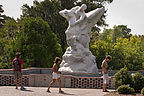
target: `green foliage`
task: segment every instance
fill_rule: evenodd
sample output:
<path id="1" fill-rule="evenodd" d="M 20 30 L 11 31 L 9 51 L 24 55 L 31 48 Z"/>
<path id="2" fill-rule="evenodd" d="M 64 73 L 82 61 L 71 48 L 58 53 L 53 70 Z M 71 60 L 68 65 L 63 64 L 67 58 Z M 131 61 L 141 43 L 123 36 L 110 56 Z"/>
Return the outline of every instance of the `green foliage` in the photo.
<path id="1" fill-rule="evenodd" d="M 124 68 L 120 69 L 121 70 L 114 75 L 114 80 L 113 78 L 114 82 L 113 83 L 116 88 L 117 88 L 122 85 L 127 85 L 128 83 L 131 87 L 132 82 L 132 78 L 130 74 L 129 75 L 128 70 L 125 66 Z"/>
<path id="2" fill-rule="evenodd" d="M 142 64 L 142 68 L 144 71 L 144 61 Z"/>
<path id="3" fill-rule="evenodd" d="M 14 41 L 16 37 L 17 31 L 17 24 L 15 20 L 13 19 L 7 19 L 3 25 L 5 25 L 1 28 L 0 29 L 0 46 L 1 44 L 0 49 L 1 49 L 0 54 L 1 52 L 0 57 L 0 68 L 11 68 L 12 66 L 11 65 L 11 61 L 9 57 L 9 50 L 11 49 L 11 45 Z"/>
<path id="4" fill-rule="evenodd" d="M 113 50 L 112 49 L 113 44 L 111 44 L 112 42 L 111 37 L 110 39 L 108 35 L 106 39 L 108 40 L 104 41 L 99 40 L 94 42 L 95 43 L 90 45 L 90 49 L 95 56 L 98 64 L 99 69 L 101 65 L 101 63 L 105 57 L 106 54 L 111 54 L 109 53 Z"/>
<path id="5" fill-rule="evenodd" d="M 35 1 L 34 0 L 34 5 L 32 6 L 31 7 L 26 4 L 25 6 L 24 4 L 22 8 L 23 14 L 22 18 L 23 17 L 40 17 L 44 20 L 47 21 L 50 26 L 50 27 L 55 34 L 56 34 L 59 39 L 59 41 L 61 45 L 63 51 L 64 53 L 67 46 L 66 41 L 65 31 L 68 25 L 67 21 L 61 16 L 59 15 L 59 11 L 65 9 L 70 9 L 75 6 L 80 5 L 84 3 L 87 5 L 87 9 L 86 12 L 88 12 L 92 10 L 103 6 L 104 2 L 106 3 L 110 3 L 114 0 L 103 0 L 105 1 L 97 0 L 79 0 L 79 3 L 78 0 L 45 0 L 41 2 Z M 99 26 L 106 26 L 107 24 L 105 22 L 105 14 L 97 24 Z M 98 3 L 95 2 L 98 1 Z"/>
<path id="6" fill-rule="evenodd" d="M 129 39 L 131 40 L 124 38 L 120 38 L 116 40 L 118 40 L 115 47 L 113 48 L 115 49 L 120 48 L 118 49 L 122 51 L 120 51 L 124 58 L 120 61 L 123 61 L 123 66 L 128 66 L 126 67 L 130 70 L 138 70 L 142 68 L 141 65 L 143 61 L 143 57 L 142 56 L 144 55 L 142 55 L 144 52 L 140 50 L 140 46 L 139 46 L 141 41 L 140 39 L 133 36 Z"/>
<path id="7" fill-rule="evenodd" d="M 134 89 L 126 85 L 122 85 L 118 87 L 117 90 L 119 94 L 132 94 L 136 91 Z"/>
<path id="8" fill-rule="evenodd" d="M 141 91 L 141 95 L 142 93 L 144 96 L 144 87 Z"/>
<path id="9" fill-rule="evenodd" d="M 15 58 L 15 54 L 17 51 L 21 52 L 23 61 L 24 61 L 24 68 L 31 67 L 52 67 L 54 58 L 57 56 L 61 57 L 62 55 L 61 45 L 57 42 L 58 40 L 56 36 L 51 30 L 47 22 L 44 21 L 40 18 L 21 18 L 17 23 L 14 19 L 10 19 L 6 20 L 5 24 L 4 24 L 3 28 L 0 29 L 0 45 L 1 43 L 0 50 L 1 54 L 0 55 L 0 68 L 12 68 L 12 64 L 11 63 L 14 58 Z"/>
<path id="10" fill-rule="evenodd" d="M 114 82 L 114 86 L 118 89 L 116 90 L 121 94 L 127 94 L 132 91 L 129 90 L 131 90 L 130 87 L 126 86 L 129 85 L 137 92 L 140 92 L 144 86 L 144 76 L 139 73 L 138 72 L 134 74 L 131 76 L 128 72 L 126 67 L 124 68 L 123 68 L 118 72 L 114 75 L 114 80 L 113 78 Z"/>
<path id="11" fill-rule="evenodd" d="M 11 61 L 13 57 L 14 59 L 14 55 L 17 51 L 22 53 L 22 58 L 25 64 L 24 63 L 24 68 L 29 67 L 52 67 L 54 58 L 57 56 L 60 56 L 60 58 L 62 54 L 61 47 L 57 42 L 57 38 L 56 36 L 51 30 L 47 22 L 44 21 L 40 18 L 34 18 L 30 17 L 32 18 L 24 18 L 20 21 L 18 22 L 21 22 L 21 29 L 16 40 L 15 39 L 15 43 L 12 44 L 12 49 L 11 47 L 10 53 Z"/>
<path id="12" fill-rule="evenodd" d="M 110 55 L 113 57 L 113 60 L 109 62 L 109 66 L 114 70 L 116 69 L 118 70 L 123 67 L 125 66 L 129 69 L 127 70 L 138 70 L 142 69 L 142 64 L 144 61 L 144 41 L 143 36 L 135 36 L 131 35 L 129 31 L 130 29 L 123 25 L 118 25 L 120 26 L 115 26 L 114 29 L 105 29 L 102 34 L 101 32 L 98 37 L 100 38 L 92 38 L 90 46 L 90 49 L 95 56 L 97 61 L 98 67 L 99 69 L 101 64 L 101 63 L 105 57 L 105 56 L 109 54 Z M 112 35 L 115 33 L 120 34 L 118 35 Z"/>
<path id="13" fill-rule="evenodd" d="M 115 41 L 117 40 L 117 38 L 121 37 L 129 39 L 131 36 L 130 31 L 131 33 L 131 29 L 127 28 L 127 26 L 123 25 L 117 25 L 119 26 L 114 26 L 114 30 L 112 35 L 112 39 Z"/>
<path id="14" fill-rule="evenodd" d="M 2 7 L 4 6 L 0 5 L 0 29 L 3 25 L 4 21 L 4 15 L 1 14 L 4 12 L 4 11 Z"/>
<path id="15" fill-rule="evenodd" d="M 114 26 L 113 29 L 105 29 L 101 35 L 100 33 L 100 38 L 101 40 L 105 40 L 105 39 L 107 36 L 108 35 L 112 38 L 113 42 L 116 42 L 119 37 L 120 39 L 120 37 L 129 39 L 132 35 L 131 33 L 130 35 L 131 30 L 129 27 L 128 29 L 126 25 L 117 25 L 119 26 Z"/>
<path id="16" fill-rule="evenodd" d="M 144 86 L 144 76 L 142 75 L 138 72 L 132 75 L 132 82 L 133 80 L 132 86 L 135 90 L 136 92 L 140 92 L 141 90 Z"/>

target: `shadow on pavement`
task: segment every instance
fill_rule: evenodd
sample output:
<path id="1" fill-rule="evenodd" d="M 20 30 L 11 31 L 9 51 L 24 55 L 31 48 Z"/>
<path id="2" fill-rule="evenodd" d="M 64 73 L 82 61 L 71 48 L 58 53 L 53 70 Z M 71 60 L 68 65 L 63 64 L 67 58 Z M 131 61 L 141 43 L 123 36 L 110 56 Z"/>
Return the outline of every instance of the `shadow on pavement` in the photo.
<path id="1" fill-rule="evenodd" d="M 60 93 L 58 94 L 69 95 L 76 95 L 74 94 L 69 93 L 63 92 L 65 93 Z"/>
<path id="2" fill-rule="evenodd" d="M 24 90 L 20 90 L 22 91 L 33 92 L 35 91 L 24 89 Z"/>

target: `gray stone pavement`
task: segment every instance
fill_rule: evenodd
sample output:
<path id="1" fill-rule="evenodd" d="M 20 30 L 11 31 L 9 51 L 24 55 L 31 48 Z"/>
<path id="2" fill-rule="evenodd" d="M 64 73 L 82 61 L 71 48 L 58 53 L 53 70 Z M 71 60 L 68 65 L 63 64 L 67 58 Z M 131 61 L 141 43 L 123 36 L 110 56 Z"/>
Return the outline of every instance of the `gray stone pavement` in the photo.
<path id="1" fill-rule="evenodd" d="M 46 92 L 47 88 L 48 87 L 24 87 L 27 89 L 24 91 L 20 90 L 20 86 L 18 89 L 15 89 L 15 86 L 0 86 L 0 96 L 104 96 L 105 94 L 109 94 L 107 93 L 102 92 L 102 89 L 89 89 L 73 88 L 63 88 L 61 89 L 65 92 L 64 94 L 58 93 L 58 88 L 56 88 L 52 87 L 51 89 L 51 93 Z M 112 91 L 111 89 L 110 91 Z"/>

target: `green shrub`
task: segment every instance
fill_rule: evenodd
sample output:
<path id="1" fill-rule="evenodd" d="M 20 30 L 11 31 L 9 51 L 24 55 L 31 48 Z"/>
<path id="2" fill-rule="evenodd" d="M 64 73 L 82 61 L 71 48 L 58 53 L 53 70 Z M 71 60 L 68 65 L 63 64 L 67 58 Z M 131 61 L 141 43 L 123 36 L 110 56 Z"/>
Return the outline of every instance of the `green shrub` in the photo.
<path id="1" fill-rule="evenodd" d="M 142 93 L 144 96 L 144 87 L 141 91 L 141 95 Z"/>
<path id="2" fill-rule="evenodd" d="M 59 44 L 57 36 L 52 31 L 48 23 L 41 18 L 26 17 L 28 18 L 24 18 L 20 21 L 21 23 L 21 29 L 17 36 L 17 38 L 14 43 L 11 47 L 8 53 L 9 55 L 9 59 L 12 61 L 15 55 L 13 55 L 17 52 L 19 52 L 23 55 L 22 56 L 21 60 L 22 59 L 24 63 L 23 68 L 32 67 L 36 67 L 41 68 L 39 67 L 46 68 L 50 68 L 53 66 L 53 62 L 55 58 L 56 57 L 60 57 L 62 56 L 62 52 L 61 45 Z"/>
<path id="3" fill-rule="evenodd" d="M 136 91 L 135 90 L 127 85 L 122 85 L 118 87 L 117 90 L 119 94 L 132 94 Z"/>
<path id="4" fill-rule="evenodd" d="M 143 75 L 142 75 L 138 72 L 132 75 L 132 86 L 131 87 L 135 89 L 136 92 L 140 92 L 141 90 L 144 86 L 144 79 Z"/>
<path id="5" fill-rule="evenodd" d="M 142 69 L 144 69 L 144 61 L 142 64 Z"/>
<path id="6" fill-rule="evenodd" d="M 115 74 L 114 77 L 113 82 L 114 80 L 113 84 L 117 89 L 119 86 L 124 85 L 130 84 L 131 86 L 132 82 L 132 77 L 128 72 L 127 68 L 125 67 L 121 69 L 120 70 L 120 71 Z"/>

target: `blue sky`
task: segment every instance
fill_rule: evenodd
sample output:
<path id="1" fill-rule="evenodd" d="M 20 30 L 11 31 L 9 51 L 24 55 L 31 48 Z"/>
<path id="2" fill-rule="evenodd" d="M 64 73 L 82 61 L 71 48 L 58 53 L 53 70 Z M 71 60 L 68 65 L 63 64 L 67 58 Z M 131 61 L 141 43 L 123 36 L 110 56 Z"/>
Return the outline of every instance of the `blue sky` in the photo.
<path id="1" fill-rule="evenodd" d="M 143 34 L 144 36 L 144 27 L 143 29 L 144 25 L 144 0 L 113 0 L 113 4 L 112 2 L 111 4 L 106 6 L 108 9 L 107 13 L 106 22 L 109 24 L 109 28 L 111 28 L 115 25 L 119 25 L 121 24 L 129 26 L 127 27 L 131 29 L 132 29 L 132 34 L 138 34 L 142 35 Z M 22 5 L 27 3 L 28 5 L 32 5 L 34 0 L 0 0 L 0 4 L 4 5 L 3 6 L 4 12 L 5 10 L 4 14 L 5 14 L 16 19 L 19 18 L 22 13 L 21 9 Z M 40 1 L 44 1 L 42 0 L 37 0 Z"/>

